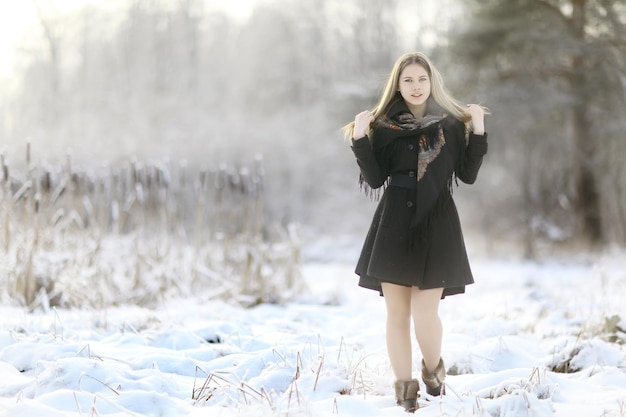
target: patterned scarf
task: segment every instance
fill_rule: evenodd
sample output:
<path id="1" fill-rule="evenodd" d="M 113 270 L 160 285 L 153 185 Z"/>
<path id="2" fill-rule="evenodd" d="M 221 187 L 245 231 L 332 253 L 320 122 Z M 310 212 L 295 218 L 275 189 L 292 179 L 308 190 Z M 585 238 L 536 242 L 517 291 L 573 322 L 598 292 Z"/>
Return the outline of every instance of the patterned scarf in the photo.
<path id="1" fill-rule="evenodd" d="M 423 177 L 429 165 L 439 154 L 445 142 L 445 138 L 440 122 L 445 116 L 441 115 L 433 115 L 429 114 L 423 117 L 417 118 L 410 112 L 404 112 L 396 115 L 391 119 L 386 116 L 379 118 L 375 123 L 375 127 L 388 129 L 413 132 L 420 131 L 419 144 L 419 151 L 417 171 L 417 180 L 420 181 Z M 433 127 L 433 129 L 428 128 Z"/>
<path id="2" fill-rule="evenodd" d="M 416 205 L 421 204 L 427 214 L 421 218 L 417 218 L 417 210 L 413 213 L 409 227 L 412 231 L 410 234 L 409 245 L 414 246 L 418 240 L 429 236 L 433 218 L 437 216 L 449 202 L 449 198 L 440 198 L 442 189 L 447 187 L 451 195 L 455 174 L 454 166 L 440 166 L 438 172 L 433 172 L 428 181 L 422 181 L 431 163 L 436 160 L 445 144 L 446 140 L 441 122 L 448 116 L 436 110 L 439 115 L 433 115 L 432 112 L 421 118 L 414 117 L 406 107 L 402 109 L 397 108 L 389 113 L 394 115 L 390 117 L 386 114 L 377 118 L 372 125 L 373 132 L 370 138 L 374 150 L 378 151 L 394 143 L 397 139 L 417 136 L 419 147 L 417 174 L 417 179 L 420 184 L 421 195 L 416 189 Z M 371 190 L 366 184 L 361 174 L 359 182 L 363 191 L 375 199 L 379 199 L 381 189 L 385 189 L 388 184 L 376 190 Z M 402 105 L 402 102 L 397 102 L 389 108 Z M 459 164 L 463 163 L 461 156 Z"/>
<path id="3" fill-rule="evenodd" d="M 379 129 L 381 136 L 387 139 L 380 141 L 380 146 L 384 146 L 401 137 L 418 135 L 418 142 L 419 150 L 416 171 L 417 182 L 421 182 L 432 162 L 436 160 L 446 142 L 441 121 L 447 116 L 430 114 L 416 119 L 409 111 L 402 111 L 390 117 L 384 115 L 376 120 L 373 127 Z M 413 246 L 417 240 L 429 233 L 432 218 L 442 209 L 437 203 L 442 204 L 446 201 L 439 198 L 440 191 L 431 179 L 422 185 L 422 190 L 431 190 L 425 194 L 430 195 L 431 199 L 424 200 L 416 195 L 416 203 L 430 206 L 427 216 L 421 219 L 417 219 L 417 212 L 413 213 L 410 224 L 410 229 L 414 231 L 411 235 L 409 244 Z M 444 182 L 450 189 L 452 182 L 448 180 Z"/>
<path id="4" fill-rule="evenodd" d="M 424 129 L 432 125 L 441 121 L 445 116 L 442 115 L 438 116 L 429 114 L 423 117 L 417 118 L 412 113 L 400 113 L 392 119 L 387 118 L 387 116 L 380 117 L 375 123 L 374 127 L 380 127 L 395 130 L 408 130 L 410 131 Z"/>

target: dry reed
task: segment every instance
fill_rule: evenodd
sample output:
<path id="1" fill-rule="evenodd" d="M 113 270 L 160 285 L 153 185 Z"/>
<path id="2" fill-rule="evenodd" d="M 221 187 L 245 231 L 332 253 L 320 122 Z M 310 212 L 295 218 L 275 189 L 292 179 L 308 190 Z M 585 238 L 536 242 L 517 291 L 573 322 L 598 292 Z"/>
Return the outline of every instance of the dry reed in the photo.
<path id="1" fill-rule="evenodd" d="M 262 157 L 257 157 L 250 168 L 221 164 L 210 167 L 191 167 L 184 163 L 128 161 L 117 165 L 104 164 L 92 170 L 81 170 L 68 154 L 64 164 L 56 166 L 32 164 L 31 144 L 27 144 L 26 173 L 16 173 L 11 170 L 4 154 L 0 161 L 2 168 L 0 234 L 3 262 L 8 272 L 0 280 L 0 286 L 11 299 L 28 306 L 80 306 L 103 307 L 115 304 L 133 303 L 148 306 L 155 305 L 165 297 L 198 295 L 230 299 L 248 305 L 264 302 L 280 302 L 298 290 L 300 245 L 297 227 L 277 230 L 263 214 L 263 185 L 265 180 Z"/>

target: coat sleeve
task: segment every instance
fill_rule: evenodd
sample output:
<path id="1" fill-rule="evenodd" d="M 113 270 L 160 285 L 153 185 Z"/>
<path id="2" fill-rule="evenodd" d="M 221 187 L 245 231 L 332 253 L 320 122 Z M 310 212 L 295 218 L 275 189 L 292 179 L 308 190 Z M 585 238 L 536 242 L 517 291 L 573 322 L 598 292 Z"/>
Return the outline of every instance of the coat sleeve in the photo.
<path id="1" fill-rule="evenodd" d="M 483 157 L 487 152 L 488 147 L 487 138 L 487 134 L 485 131 L 484 135 L 476 135 L 470 132 L 469 141 L 467 145 L 460 156 L 461 160 L 457 167 L 456 172 L 458 178 L 465 183 L 469 184 L 473 184 L 477 178 L 478 172 L 482 164 Z"/>
<path id="2" fill-rule="evenodd" d="M 351 148 L 356 158 L 360 170 L 361 176 L 366 183 L 374 190 L 383 186 L 389 174 L 388 169 L 384 167 L 377 158 L 369 138 L 366 135 L 365 137 L 353 140 Z"/>

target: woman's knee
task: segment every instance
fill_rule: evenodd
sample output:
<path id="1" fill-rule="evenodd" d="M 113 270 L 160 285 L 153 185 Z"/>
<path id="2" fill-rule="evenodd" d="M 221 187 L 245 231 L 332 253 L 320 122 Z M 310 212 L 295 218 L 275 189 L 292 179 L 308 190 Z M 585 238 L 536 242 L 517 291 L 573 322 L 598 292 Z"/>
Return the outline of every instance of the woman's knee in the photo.
<path id="1" fill-rule="evenodd" d="M 411 309 L 410 302 L 399 302 L 395 303 L 387 303 L 387 315 L 389 319 L 396 321 L 409 321 L 412 315 L 412 311 Z"/>

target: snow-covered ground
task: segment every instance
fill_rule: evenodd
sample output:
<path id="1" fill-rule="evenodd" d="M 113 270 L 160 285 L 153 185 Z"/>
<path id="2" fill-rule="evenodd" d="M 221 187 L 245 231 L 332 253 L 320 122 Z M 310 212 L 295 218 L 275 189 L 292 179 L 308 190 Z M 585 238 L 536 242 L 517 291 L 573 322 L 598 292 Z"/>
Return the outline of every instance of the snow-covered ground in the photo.
<path id="1" fill-rule="evenodd" d="M 306 262 L 302 271 L 309 289 L 287 305 L 264 304 L 247 309 L 221 301 L 203 299 L 203 295 L 166 302 L 155 310 L 127 306 L 95 310 L 54 309 L 29 313 L 25 309 L 4 306 L 0 310 L 0 417 L 121 416 L 402 416 L 407 414 L 394 404 L 391 371 L 387 360 L 383 330 L 385 315 L 383 299 L 374 292 L 358 288 L 350 263 Z M 510 259 L 490 260 L 475 258 L 472 263 L 477 283 L 464 294 L 444 299 L 440 308 L 444 326 L 444 359 L 449 372 L 445 397 L 422 400 L 418 416 L 581 417 L 626 417 L 626 307 L 624 293 L 626 286 L 626 260 L 624 252 L 618 252 L 577 260 L 532 262 Z M 414 364 L 420 363 L 419 351 L 415 349 Z"/>

